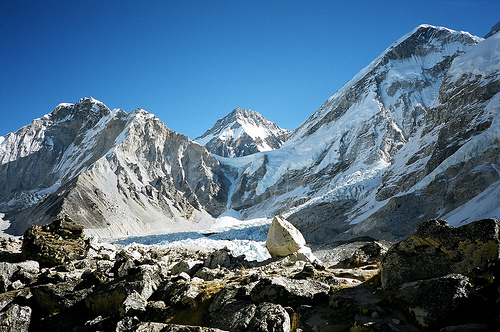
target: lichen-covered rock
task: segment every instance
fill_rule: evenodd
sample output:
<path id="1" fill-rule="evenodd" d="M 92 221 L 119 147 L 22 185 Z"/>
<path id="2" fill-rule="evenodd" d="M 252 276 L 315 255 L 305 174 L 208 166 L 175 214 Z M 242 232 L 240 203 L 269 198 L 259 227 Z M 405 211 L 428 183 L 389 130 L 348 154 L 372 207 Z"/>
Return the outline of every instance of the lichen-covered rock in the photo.
<path id="1" fill-rule="evenodd" d="M 86 286 L 81 279 L 79 280 L 62 282 L 55 284 L 51 283 L 30 288 L 33 295 L 33 300 L 38 311 L 43 313 L 52 315 L 59 313 L 64 310 L 83 302 L 88 295 L 92 292 L 92 289 Z"/>
<path id="2" fill-rule="evenodd" d="M 232 269 L 241 267 L 245 261 L 244 255 L 239 256 L 235 256 L 226 248 L 222 248 L 224 249 L 219 249 L 212 252 L 204 262 L 204 266 L 212 269 L 224 267 L 225 268 Z"/>
<path id="3" fill-rule="evenodd" d="M 281 216 L 274 217 L 270 226 L 266 240 L 266 247 L 272 258 L 285 257 L 298 251 L 306 244 L 306 242 L 303 236 L 298 229 L 297 229 L 289 222 Z"/>
<path id="4" fill-rule="evenodd" d="M 382 261 L 382 269 L 381 276 L 383 287 L 390 289 L 394 289 L 405 283 L 418 280 L 435 278 L 454 273 L 461 274 L 477 279 L 488 279 L 497 267 L 499 259 L 500 239 L 500 222 L 495 219 L 484 219 L 456 228 L 451 226 L 442 220 L 432 220 L 422 223 L 410 237 L 392 246 Z"/>
<path id="5" fill-rule="evenodd" d="M 219 329 L 206 327 L 194 326 L 173 324 L 169 324 L 149 322 L 139 323 L 134 329 L 128 331 L 135 332 L 228 332 Z"/>
<path id="6" fill-rule="evenodd" d="M 260 332 L 290 332 L 290 317 L 284 308 L 280 305 L 266 302 L 257 304 L 247 301 L 233 301 L 227 304 L 216 313 L 211 315 L 212 319 L 211 326 L 235 332 L 253 331 Z"/>
<path id="7" fill-rule="evenodd" d="M 84 239 L 83 227 L 76 224 L 73 220 L 67 216 L 62 219 L 59 219 L 48 225 L 42 226 L 31 225 L 24 234 L 22 248 L 22 257 L 26 260 L 34 260 L 39 262 L 43 266 L 54 266 L 62 264 L 67 261 L 74 260 L 85 257 L 87 252 L 87 245 Z"/>
<path id="8" fill-rule="evenodd" d="M 188 274 L 188 275 L 192 276 L 203 266 L 203 262 L 202 261 L 194 260 L 182 260 L 176 264 L 172 267 L 171 272 L 174 276 L 183 272 Z"/>
<path id="9" fill-rule="evenodd" d="M 14 263 L 4 262 L 0 262 L 0 293 L 3 292 L 14 289 L 13 285 L 16 281 L 25 284 L 30 282 L 34 280 L 36 276 L 40 269 L 38 262 L 34 261 L 23 261 L 25 262 Z"/>
<path id="10" fill-rule="evenodd" d="M 135 304 L 130 305 L 130 303 L 137 303 L 137 293 L 146 301 L 140 302 L 146 305 L 149 298 L 157 288 L 161 280 L 153 273 L 144 270 L 134 275 L 130 275 L 101 285 L 94 289 L 92 293 L 84 300 L 86 305 L 93 313 L 101 315 L 111 315 L 118 314 L 122 315 L 127 312 L 129 308 L 136 308 Z"/>
<path id="11" fill-rule="evenodd" d="M 473 321 L 476 317 L 480 317 L 487 309 L 488 304 L 483 299 L 482 300 L 471 286 L 467 277 L 455 274 L 433 279 L 418 281 L 406 284 L 400 289 L 396 297 L 401 306 L 416 322 L 422 328 L 427 328 L 434 329 L 451 325 L 458 325 Z"/>
<path id="12" fill-rule="evenodd" d="M 23 332 L 28 331 L 30 324 L 32 311 L 30 307 L 26 306 L 21 306 L 17 304 L 14 304 L 5 311 L 0 313 L 0 332 Z"/>
<path id="13" fill-rule="evenodd" d="M 273 277 L 263 279 L 257 283 L 251 292 L 251 297 L 254 302 L 268 302 L 286 305 L 296 305 L 317 303 L 319 301 L 326 299 L 330 289 L 330 286 L 315 279 L 292 279 L 281 277 Z"/>

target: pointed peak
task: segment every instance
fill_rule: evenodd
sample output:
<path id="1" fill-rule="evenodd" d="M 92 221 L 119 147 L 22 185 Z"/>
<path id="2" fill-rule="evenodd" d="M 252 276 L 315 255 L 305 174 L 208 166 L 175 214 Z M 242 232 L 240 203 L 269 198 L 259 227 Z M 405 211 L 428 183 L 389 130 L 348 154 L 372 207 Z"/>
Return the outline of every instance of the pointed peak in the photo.
<path id="1" fill-rule="evenodd" d="M 83 97 L 75 104 L 76 106 L 81 105 L 97 105 L 101 107 L 107 107 L 105 104 L 98 100 L 92 97 Z"/>

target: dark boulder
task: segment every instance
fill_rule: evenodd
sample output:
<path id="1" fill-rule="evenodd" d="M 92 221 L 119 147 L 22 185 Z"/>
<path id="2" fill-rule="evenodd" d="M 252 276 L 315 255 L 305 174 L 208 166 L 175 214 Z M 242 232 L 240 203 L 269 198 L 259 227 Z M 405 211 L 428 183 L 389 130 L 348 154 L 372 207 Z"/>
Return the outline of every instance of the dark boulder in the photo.
<path id="1" fill-rule="evenodd" d="M 247 301 L 237 300 L 226 304 L 222 309 L 211 315 L 211 326 L 226 330 L 237 332 L 251 331 L 262 332 L 290 332 L 290 318 L 288 313 L 281 305 L 267 302 L 257 304 Z"/>
<path id="2" fill-rule="evenodd" d="M 330 289 L 330 286 L 324 283 L 314 279 L 293 279 L 282 277 L 272 277 L 260 280 L 251 291 L 251 297 L 254 302 L 269 302 L 278 304 L 289 305 L 313 304 L 326 299 Z"/>
<path id="3" fill-rule="evenodd" d="M 155 272 L 154 268 L 142 268 L 138 273 L 119 278 L 96 287 L 92 292 L 85 300 L 86 305 L 93 313 L 101 315 L 116 315 L 123 316 L 130 311 L 145 311 L 147 305 L 147 301 L 161 282 L 160 277 Z"/>
<path id="4" fill-rule="evenodd" d="M 443 220 L 432 220 L 422 223 L 410 237 L 392 246 L 388 251 L 381 264 L 381 278 L 383 287 L 387 289 L 394 289 L 408 282 L 441 277 L 450 274 L 461 274 L 472 278 L 475 283 L 488 283 L 496 271 L 498 265 L 500 244 L 499 234 L 500 230 L 500 222 L 495 219 L 483 219 L 457 228 L 449 225 Z"/>
<path id="5" fill-rule="evenodd" d="M 92 292 L 92 288 L 87 288 L 85 282 L 80 279 L 78 280 L 72 280 L 55 284 L 51 283 L 37 286 L 31 288 L 34 303 L 36 308 L 45 314 L 56 314 L 66 309 L 68 309 L 84 301 L 87 296 Z"/>
<path id="6" fill-rule="evenodd" d="M 488 311 L 488 303 L 482 298 L 478 294 L 469 282 L 468 278 L 462 275 L 455 274 L 437 278 L 413 282 L 406 284 L 400 288 L 396 296 L 396 301 L 400 309 L 408 314 L 415 323 L 422 328 L 429 329 L 435 329 L 453 325 L 465 324 L 472 322 L 479 323 L 485 318 L 481 316 Z"/>

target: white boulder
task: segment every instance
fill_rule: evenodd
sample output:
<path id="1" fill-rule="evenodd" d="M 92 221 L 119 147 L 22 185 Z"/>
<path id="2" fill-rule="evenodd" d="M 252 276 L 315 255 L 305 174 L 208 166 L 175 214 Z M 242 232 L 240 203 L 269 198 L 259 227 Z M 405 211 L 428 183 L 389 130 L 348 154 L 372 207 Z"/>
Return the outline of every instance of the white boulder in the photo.
<path id="1" fill-rule="evenodd" d="M 275 216 L 273 219 L 269 229 L 266 241 L 266 247 L 272 258 L 286 257 L 298 251 L 305 246 L 306 242 L 303 236 L 298 229 L 297 229 L 289 222 L 281 216 Z"/>

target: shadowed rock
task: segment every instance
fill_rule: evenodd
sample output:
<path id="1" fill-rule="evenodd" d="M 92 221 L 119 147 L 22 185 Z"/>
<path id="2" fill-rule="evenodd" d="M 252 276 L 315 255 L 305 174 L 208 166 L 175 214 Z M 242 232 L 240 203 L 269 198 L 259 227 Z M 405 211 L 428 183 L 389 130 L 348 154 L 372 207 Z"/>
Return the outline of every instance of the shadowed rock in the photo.
<path id="1" fill-rule="evenodd" d="M 389 289 L 394 289 L 405 283 L 414 281 L 440 277 L 454 273 L 463 275 L 480 280 L 489 278 L 499 259 L 500 238 L 499 240 L 500 224 L 497 219 L 483 219 L 457 228 L 449 225 L 443 220 L 432 220 L 422 223 L 409 238 L 396 244 L 390 248 L 382 261 L 382 270 L 381 275 L 383 287 Z"/>

